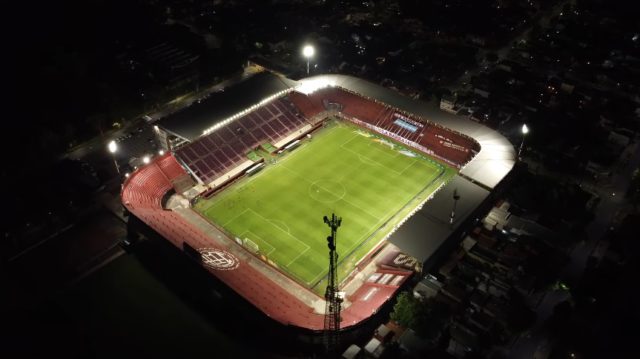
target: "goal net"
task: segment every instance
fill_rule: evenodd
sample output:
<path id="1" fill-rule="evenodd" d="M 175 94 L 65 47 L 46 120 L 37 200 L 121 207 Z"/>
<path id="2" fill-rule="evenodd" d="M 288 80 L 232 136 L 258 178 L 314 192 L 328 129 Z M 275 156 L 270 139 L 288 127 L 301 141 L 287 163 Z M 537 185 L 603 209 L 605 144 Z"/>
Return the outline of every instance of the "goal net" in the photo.
<path id="1" fill-rule="evenodd" d="M 250 239 L 245 237 L 243 240 L 243 244 L 245 248 L 246 248 L 250 251 L 255 254 L 259 252 L 259 245 Z"/>

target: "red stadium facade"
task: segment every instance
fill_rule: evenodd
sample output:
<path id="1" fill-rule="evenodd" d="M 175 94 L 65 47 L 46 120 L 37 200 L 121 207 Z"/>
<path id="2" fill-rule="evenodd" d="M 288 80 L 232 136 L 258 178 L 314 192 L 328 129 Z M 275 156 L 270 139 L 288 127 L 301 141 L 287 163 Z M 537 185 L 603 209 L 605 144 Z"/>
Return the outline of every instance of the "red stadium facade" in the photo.
<path id="1" fill-rule="evenodd" d="M 284 325 L 314 330 L 323 330 L 324 316 L 324 299 L 294 281 L 245 249 L 212 224 L 205 223 L 185 214 L 192 210 L 186 206 L 179 209 L 167 207 L 168 197 L 185 192 L 184 183 L 199 185 L 201 194 L 223 188 L 255 163 L 245 159 L 246 150 L 268 141 L 280 148 L 318 128 L 329 115 L 342 118 L 407 145 L 461 169 L 479 153 L 481 145 L 471 137 L 390 105 L 339 86 L 331 86 L 308 92 L 291 90 L 208 131 L 199 138 L 152 160 L 149 164 L 138 169 L 125 180 L 121 194 L 122 202 L 126 209 L 178 248 L 197 258 L 205 269 L 272 319 Z M 354 276 L 346 279 L 342 286 L 351 288 L 346 294 L 346 305 L 342 312 L 342 329 L 354 326 L 370 317 L 384 305 L 411 275 L 411 271 L 378 258 L 367 256 L 361 266 L 375 263 L 374 270 L 369 272 L 354 285 Z"/>

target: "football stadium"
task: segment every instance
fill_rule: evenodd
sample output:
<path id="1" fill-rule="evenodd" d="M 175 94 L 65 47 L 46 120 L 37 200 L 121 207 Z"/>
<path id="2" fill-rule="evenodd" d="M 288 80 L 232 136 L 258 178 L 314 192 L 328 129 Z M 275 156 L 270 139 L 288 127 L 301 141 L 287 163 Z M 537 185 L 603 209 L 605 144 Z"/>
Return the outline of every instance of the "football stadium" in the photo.
<path id="1" fill-rule="evenodd" d="M 264 71 L 158 121 L 155 133 L 167 151 L 130 175 L 123 184 L 122 201 L 126 209 L 273 320 L 288 326 L 314 330 L 323 330 L 325 305 L 324 293 L 329 269 L 327 241 L 328 229 L 322 218 L 334 212 L 343 219 L 337 238 L 338 275 L 342 297 L 341 328 L 354 326 L 375 314 L 415 272 L 425 268 L 464 236 L 464 222 L 473 219 L 475 210 L 489 199 L 490 193 L 511 170 L 516 160 L 513 146 L 500 134 L 466 118 L 453 116 L 385 88 L 354 77 L 339 75 L 316 76 L 296 81 Z"/>

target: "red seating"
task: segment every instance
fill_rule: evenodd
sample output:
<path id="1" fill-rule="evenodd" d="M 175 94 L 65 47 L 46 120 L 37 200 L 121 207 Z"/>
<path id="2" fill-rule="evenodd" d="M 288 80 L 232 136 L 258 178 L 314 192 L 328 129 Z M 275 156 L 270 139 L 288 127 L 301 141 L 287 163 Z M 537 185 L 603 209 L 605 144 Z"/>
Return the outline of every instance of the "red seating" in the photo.
<path id="1" fill-rule="evenodd" d="M 340 88 L 332 87 L 317 91 L 307 96 L 294 92 L 289 95 L 289 99 L 295 103 L 305 115 L 310 116 L 322 111 L 321 103 L 336 103 L 342 105 L 342 113 L 348 117 L 363 121 L 383 130 L 388 131 L 411 142 L 418 144 L 432 150 L 435 155 L 451 163 L 461 166 L 473 158 L 479 149 L 479 145 L 472 139 L 439 126 L 426 120 L 402 112 L 384 104 L 363 97 L 359 95 Z M 424 125 L 416 133 L 392 123 L 396 113 Z"/>
<path id="2" fill-rule="evenodd" d="M 186 172 L 173 156 L 168 153 L 156 159 L 156 163 L 160 169 L 164 174 L 169 181 L 171 181 L 187 174 Z"/>
<path id="3" fill-rule="evenodd" d="M 304 116 L 310 119 L 317 115 L 325 110 L 319 97 L 309 96 L 303 94 L 298 92 L 292 92 L 288 94 L 288 98 Z"/>
<path id="4" fill-rule="evenodd" d="M 394 108 L 340 88 L 332 87 L 319 90 L 310 95 L 294 92 L 271 102 L 206 136 L 177 150 L 176 154 L 203 182 L 208 182 L 223 175 L 234 168 L 246 159 L 246 153 L 266 142 L 277 143 L 307 124 L 306 120 L 324 111 L 326 105 L 330 103 L 339 104 L 344 115 L 366 122 L 378 128 L 389 132 L 403 139 L 420 145 L 429 149 L 438 157 L 450 163 L 461 166 L 470 160 L 479 149 L 478 144 L 472 139 L 436 125 L 430 122 L 412 115 L 406 114 Z M 415 132 L 394 123 L 396 113 L 423 125 Z"/>
<path id="5" fill-rule="evenodd" d="M 203 182 L 208 182 L 223 175 L 234 168 L 246 159 L 246 153 L 264 143 L 269 142 L 273 144 L 285 138 L 290 134 L 296 131 L 306 124 L 305 120 L 300 116 L 296 107 L 288 98 L 284 97 L 273 101 L 260 108 L 205 136 L 177 150 L 176 154 Z"/>
<path id="6" fill-rule="evenodd" d="M 161 199 L 168 190 L 172 188 L 172 184 L 155 160 L 153 163 L 146 166 L 142 169 L 135 172 L 129 177 L 124 188 L 122 196 L 124 201 L 135 203 L 135 208 L 154 208 L 161 209 Z"/>

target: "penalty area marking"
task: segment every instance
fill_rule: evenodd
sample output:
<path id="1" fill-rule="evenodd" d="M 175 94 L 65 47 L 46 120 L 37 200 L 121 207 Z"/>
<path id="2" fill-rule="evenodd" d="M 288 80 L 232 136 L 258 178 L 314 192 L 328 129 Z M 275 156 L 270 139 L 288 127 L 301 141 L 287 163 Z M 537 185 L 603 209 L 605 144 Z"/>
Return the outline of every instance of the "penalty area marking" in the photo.
<path id="1" fill-rule="evenodd" d="M 285 231 L 270 220 L 269 220 L 263 216 L 261 214 L 250 208 L 248 208 L 247 211 L 250 211 L 260 218 L 264 220 L 265 222 L 270 224 L 278 230 L 295 240 L 299 243 L 303 245 L 305 247 L 304 252 L 308 251 L 311 248 L 307 244 L 303 242 L 293 235 L 292 234 Z M 287 266 L 291 264 L 291 262 L 287 265 Z"/>
<path id="2" fill-rule="evenodd" d="M 292 264 L 301 256 L 307 252 L 310 248 L 308 245 L 307 248 L 303 251 L 301 252 L 289 262 L 286 266 L 287 268 Z"/>
<path id="3" fill-rule="evenodd" d="M 250 239 L 254 238 L 258 239 L 269 247 L 271 247 L 271 249 L 268 253 L 264 253 L 265 256 L 269 257 L 274 250 L 275 252 L 275 247 L 274 247 L 266 241 L 259 236 L 248 230 L 247 230 L 239 237 L 242 239 L 246 237 Z M 258 244 L 258 249 L 260 252 L 260 244 Z M 247 235 L 250 234 L 250 236 Z"/>
<path id="4" fill-rule="evenodd" d="M 378 161 L 360 153 L 353 150 L 344 146 L 352 140 L 352 139 L 348 141 L 339 146 L 343 149 L 357 156 L 360 162 L 371 165 L 377 165 L 383 168 L 392 173 L 394 173 L 398 176 L 402 176 L 403 172 L 414 164 L 417 161 L 415 160 L 410 164 L 405 167 L 401 172 L 399 172 Z M 393 158 L 397 158 L 401 154 L 396 153 Z"/>
<path id="5" fill-rule="evenodd" d="M 244 215 L 249 209 L 249 207 L 242 212 L 238 214 L 229 220 L 224 224 L 222 226 L 223 228 L 227 228 L 227 225 L 234 221 L 238 218 Z"/>
<path id="6" fill-rule="evenodd" d="M 278 226 L 277 223 L 279 223 L 286 227 L 286 232 L 289 234 L 290 234 L 290 229 L 286 223 L 284 221 L 272 219 L 268 219 L 272 224 Z M 284 228 L 280 228 L 284 230 L 285 230 Z"/>

